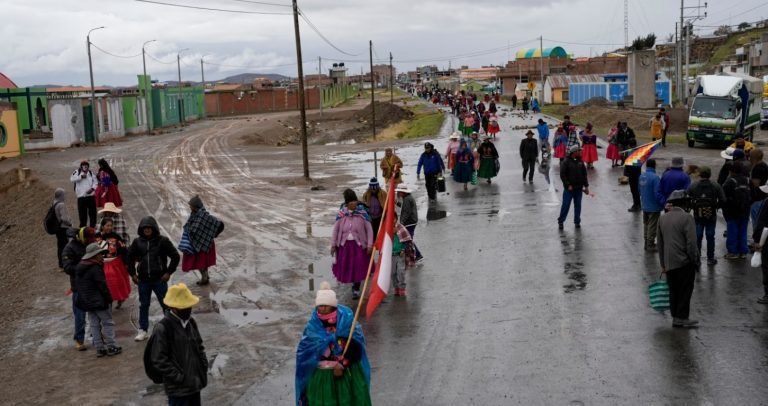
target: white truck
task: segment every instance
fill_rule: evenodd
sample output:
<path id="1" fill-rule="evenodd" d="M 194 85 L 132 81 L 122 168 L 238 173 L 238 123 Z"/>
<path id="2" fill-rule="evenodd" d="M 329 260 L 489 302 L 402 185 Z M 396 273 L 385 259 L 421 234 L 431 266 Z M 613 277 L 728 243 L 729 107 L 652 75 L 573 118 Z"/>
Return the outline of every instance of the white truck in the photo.
<path id="1" fill-rule="evenodd" d="M 762 79 L 734 73 L 727 73 L 718 75 L 702 75 L 697 78 L 693 89 L 695 94 L 689 114 L 687 137 L 689 147 L 693 147 L 696 142 L 708 144 L 730 144 L 736 137 L 741 136 L 751 141 L 755 130 L 760 124 L 763 87 Z"/>

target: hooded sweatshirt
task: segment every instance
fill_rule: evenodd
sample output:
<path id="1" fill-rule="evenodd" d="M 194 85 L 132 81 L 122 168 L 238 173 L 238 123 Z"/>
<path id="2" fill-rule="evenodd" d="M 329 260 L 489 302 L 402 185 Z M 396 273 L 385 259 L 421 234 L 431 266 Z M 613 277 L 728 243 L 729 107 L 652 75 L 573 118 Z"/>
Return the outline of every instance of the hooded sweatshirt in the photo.
<path id="1" fill-rule="evenodd" d="M 54 208 L 57 220 L 59 221 L 60 227 L 65 228 L 72 227 L 71 219 L 68 214 L 68 211 L 66 205 L 66 198 L 64 189 L 60 188 L 55 190 L 54 199 Z"/>
<path id="2" fill-rule="evenodd" d="M 160 235 L 157 221 L 151 216 L 142 218 L 137 231 L 139 237 L 134 240 L 129 248 L 128 261 L 128 271 L 131 276 L 138 276 L 139 281 L 146 281 L 151 282 L 158 281 L 166 273 L 171 274 L 175 271 L 180 261 L 180 256 L 177 250 L 168 238 Z M 143 228 L 152 228 L 152 234 L 148 237 L 144 235 Z"/>

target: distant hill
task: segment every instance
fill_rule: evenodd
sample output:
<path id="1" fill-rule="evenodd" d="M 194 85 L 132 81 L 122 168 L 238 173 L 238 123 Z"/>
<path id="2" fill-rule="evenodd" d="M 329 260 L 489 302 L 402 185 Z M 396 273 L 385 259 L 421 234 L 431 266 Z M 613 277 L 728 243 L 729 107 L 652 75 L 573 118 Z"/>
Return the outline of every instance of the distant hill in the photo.
<path id="1" fill-rule="evenodd" d="M 278 74 L 247 73 L 227 77 L 222 79 L 206 80 L 207 83 L 218 83 L 247 84 L 252 83 L 255 79 L 262 78 L 268 79 L 274 82 L 287 80 L 288 77 Z M 170 87 L 177 86 L 178 82 L 174 80 L 163 81 Z M 182 79 L 184 83 L 190 83 L 193 85 L 201 85 L 201 81 L 190 81 Z"/>

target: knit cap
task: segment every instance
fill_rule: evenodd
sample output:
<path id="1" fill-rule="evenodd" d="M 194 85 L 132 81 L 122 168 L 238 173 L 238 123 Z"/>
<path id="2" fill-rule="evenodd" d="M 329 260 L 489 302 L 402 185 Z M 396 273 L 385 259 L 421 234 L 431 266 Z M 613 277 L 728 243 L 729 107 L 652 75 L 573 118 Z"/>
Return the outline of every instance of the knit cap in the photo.
<path id="1" fill-rule="evenodd" d="M 336 297 L 336 293 L 332 290 L 330 285 L 327 281 L 323 281 L 320 285 L 316 295 L 316 306 L 326 305 L 327 306 L 338 307 L 338 302 Z"/>

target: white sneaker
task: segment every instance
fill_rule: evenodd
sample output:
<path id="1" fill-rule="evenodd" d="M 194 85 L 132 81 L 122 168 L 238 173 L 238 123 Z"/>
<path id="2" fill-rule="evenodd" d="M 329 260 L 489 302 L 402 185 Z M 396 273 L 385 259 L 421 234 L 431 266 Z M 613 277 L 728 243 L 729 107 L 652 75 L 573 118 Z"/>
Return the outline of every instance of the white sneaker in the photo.
<path id="1" fill-rule="evenodd" d="M 135 336 L 134 340 L 137 341 L 143 341 L 147 339 L 148 335 L 147 336 L 147 331 L 143 330 L 138 330 L 138 334 Z"/>

